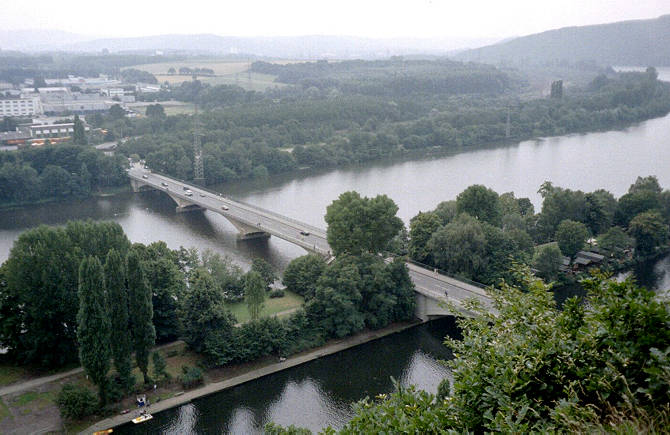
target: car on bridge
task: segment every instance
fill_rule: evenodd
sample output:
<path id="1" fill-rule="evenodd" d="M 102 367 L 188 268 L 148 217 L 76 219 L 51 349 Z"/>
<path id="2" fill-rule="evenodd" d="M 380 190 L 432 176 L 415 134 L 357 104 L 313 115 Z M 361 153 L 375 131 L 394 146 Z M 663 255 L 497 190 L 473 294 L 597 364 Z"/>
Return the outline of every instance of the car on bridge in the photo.
<path id="1" fill-rule="evenodd" d="M 221 209 L 225 211 L 229 210 L 229 207 L 225 205 L 224 205 L 220 207 L 222 208 Z"/>
<path id="2" fill-rule="evenodd" d="M 143 180 L 144 179 L 148 179 L 148 177 L 145 173 L 144 175 L 142 175 Z"/>
<path id="3" fill-rule="evenodd" d="M 185 192 L 185 195 L 188 196 L 192 196 L 193 194 L 193 192 L 189 189 L 188 188 Z"/>
<path id="4" fill-rule="evenodd" d="M 169 185 L 165 182 L 161 182 L 161 186 L 166 187 Z"/>
<path id="5" fill-rule="evenodd" d="M 301 232 L 300 230 L 300 234 L 304 236 L 309 236 L 310 234 L 310 232 L 302 230 Z"/>

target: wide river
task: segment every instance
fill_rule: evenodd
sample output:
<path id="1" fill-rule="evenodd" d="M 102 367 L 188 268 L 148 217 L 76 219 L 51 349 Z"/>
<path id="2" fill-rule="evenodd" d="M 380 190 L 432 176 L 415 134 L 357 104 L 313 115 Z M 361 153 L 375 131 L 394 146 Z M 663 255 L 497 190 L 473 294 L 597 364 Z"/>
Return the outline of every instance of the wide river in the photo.
<path id="1" fill-rule="evenodd" d="M 386 194 L 398 204 L 400 217 L 406 222 L 418 212 L 433 209 L 440 201 L 451 200 L 470 184 L 484 184 L 500 193 L 512 191 L 519 197 L 528 196 L 538 210 L 542 201 L 536 190 L 547 180 L 559 186 L 588 191 L 604 188 L 620 197 L 639 176 L 656 175 L 663 187 L 670 187 L 670 115 L 641 123 L 624 130 L 571 135 L 526 141 L 512 145 L 464 150 L 456 153 L 386 162 L 321 172 L 306 172 L 296 176 L 273 177 L 263 181 L 247 181 L 217 186 L 218 190 L 230 196 L 324 228 L 325 207 L 342 192 L 354 189 L 364 195 Z M 434 392 L 440 380 L 450 374 L 438 361 L 451 355 L 441 343 L 444 336 L 458 334 L 452 319 L 443 319 L 381 340 L 213 395 L 156 415 L 152 421 L 139 427 L 122 426 L 118 432 L 221 433 L 255 433 L 270 421 L 307 427 L 315 431 L 329 424 L 339 428 L 351 414 L 349 404 L 361 398 L 392 390 L 391 375 L 403 385 L 413 384 Z M 13 241 L 25 230 L 40 224 L 61 225 L 72 219 L 112 220 L 119 223 L 132 241 L 147 243 L 163 239 L 172 249 L 182 246 L 213 250 L 228 256 L 243 267 L 248 267 L 254 257 L 261 256 L 281 270 L 294 258 L 305 253 L 302 249 L 276 238 L 265 241 L 237 242 L 235 229 L 222 216 L 210 212 L 177 214 L 170 199 L 158 191 L 139 194 L 126 193 L 110 197 L 35 206 L 0 213 L 0 262 L 8 257 Z M 639 271 L 645 286 L 664 290 L 670 288 L 670 258 L 666 258 Z M 662 77 L 670 77 L 670 71 L 659 69 Z"/>

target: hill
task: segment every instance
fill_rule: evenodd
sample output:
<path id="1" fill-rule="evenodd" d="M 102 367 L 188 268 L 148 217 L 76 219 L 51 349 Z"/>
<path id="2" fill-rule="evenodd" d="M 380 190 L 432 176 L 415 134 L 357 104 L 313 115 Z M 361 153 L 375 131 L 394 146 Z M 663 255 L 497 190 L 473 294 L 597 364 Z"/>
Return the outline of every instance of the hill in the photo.
<path id="1" fill-rule="evenodd" d="M 666 66 L 670 65 L 670 15 L 665 15 L 655 19 L 626 21 L 606 24 L 563 28 L 517 38 L 504 42 L 462 52 L 455 57 L 461 60 L 470 60 L 497 64 L 501 63 L 511 65 L 540 65 L 568 63 L 596 63 L 602 65 L 615 65 Z"/>

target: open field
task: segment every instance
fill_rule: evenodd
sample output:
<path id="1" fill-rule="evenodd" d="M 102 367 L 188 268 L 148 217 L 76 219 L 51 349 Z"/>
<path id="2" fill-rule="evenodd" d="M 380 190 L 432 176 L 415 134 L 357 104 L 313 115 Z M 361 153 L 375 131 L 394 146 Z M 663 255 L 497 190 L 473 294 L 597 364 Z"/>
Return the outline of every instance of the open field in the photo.
<path id="1" fill-rule="evenodd" d="M 198 76 L 198 79 L 205 83 L 212 85 L 237 85 L 248 90 L 262 91 L 270 87 L 286 85 L 274 82 L 274 76 L 265 74 L 247 73 L 251 63 L 250 61 L 236 61 L 232 60 L 226 61 L 218 59 L 203 59 L 201 60 L 193 60 L 187 61 L 137 65 L 128 67 L 145 71 L 154 74 L 160 83 L 178 84 L 192 79 L 190 75 L 170 75 L 167 73 L 170 68 L 174 68 L 177 72 L 181 67 L 198 68 L 211 68 L 214 72 L 215 76 Z M 300 61 L 279 60 L 271 62 L 283 64 L 299 62 Z"/>
<path id="2" fill-rule="evenodd" d="M 300 307 L 304 301 L 302 297 L 292 292 L 285 290 L 285 296 L 281 298 L 266 298 L 265 305 L 260 315 L 262 317 L 271 316 L 280 312 Z M 234 304 L 226 304 L 226 307 L 230 309 L 235 316 L 238 322 L 243 323 L 249 321 L 250 319 L 245 301 Z"/>

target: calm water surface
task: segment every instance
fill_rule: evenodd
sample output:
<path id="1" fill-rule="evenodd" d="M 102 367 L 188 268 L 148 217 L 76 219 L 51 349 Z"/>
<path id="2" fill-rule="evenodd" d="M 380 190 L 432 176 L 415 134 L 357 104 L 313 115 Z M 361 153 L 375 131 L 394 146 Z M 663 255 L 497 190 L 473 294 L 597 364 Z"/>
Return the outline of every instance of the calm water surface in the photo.
<path id="1" fill-rule="evenodd" d="M 537 189 L 546 180 L 560 186 L 588 191 L 604 188 L 619 196 L 626 192 L 637 176 L 656 175 L 663 187 L 670 187 L 670 115 L 618 131 L 571 135 L 523 142 L 505 147 L 477 149 L 451 154 L 376 164 L 317 173 L 305 173 L 297 177 L 279 176 L 263 181 L 230 183 L 216 188 L 228 195 L 325 228 L 323 217 L 326 206 L 342 192 L 356 190 L 365 195 L 388 194 L 399 206 L 399 214 L 407 223 L 416 213 L 434 208 L 441 201 L 450 200 L 471 184 L 483 184 L 499 192 L 515 191 L 516 196 L 528 196 L 539 210 L 541 202 Z M 412 383 L 433 392 L 448 372 L 437 360 L 451 357 L 441 343 L 444 336 L 457 334 L 452 319 L 444 319 L 214 395 L 157 415 L 138 432 L 254 433 L 268 421 L 303 426 L 316 430 L 326 425 L 341 426 L 350 415 L 349 404 L 363 397 L 393 390 L 391 375 L 405 385 Z M 40 224 L 61 225 L 72 219 L 112 220 L 118 222 L 132 241 L 146 243 L 164 239 L 171 248 L 183 246 L 214 250 L 230 257 L 245 268 L 255 256 L 261 256 L 282 270 L 293 258 L 304 254 L 303 250 L 276 238 L 265 241 L 237 242 L 235 228 L 219 215 L 209 212 L 176 215 L 172 201 L 159 191 L 28 207 L 18 210 L 0 212 L 0 262 L 8 257 L 12 243 L 22 231 Z M 651 288 L 670 289 L 670 257 L 638 270 L 641 282 Z M 670 76 L 669 70 L 658 69 L 662 76 Z M 133 431 L 141 428 L 125 427 L 120 431 Z"/>

